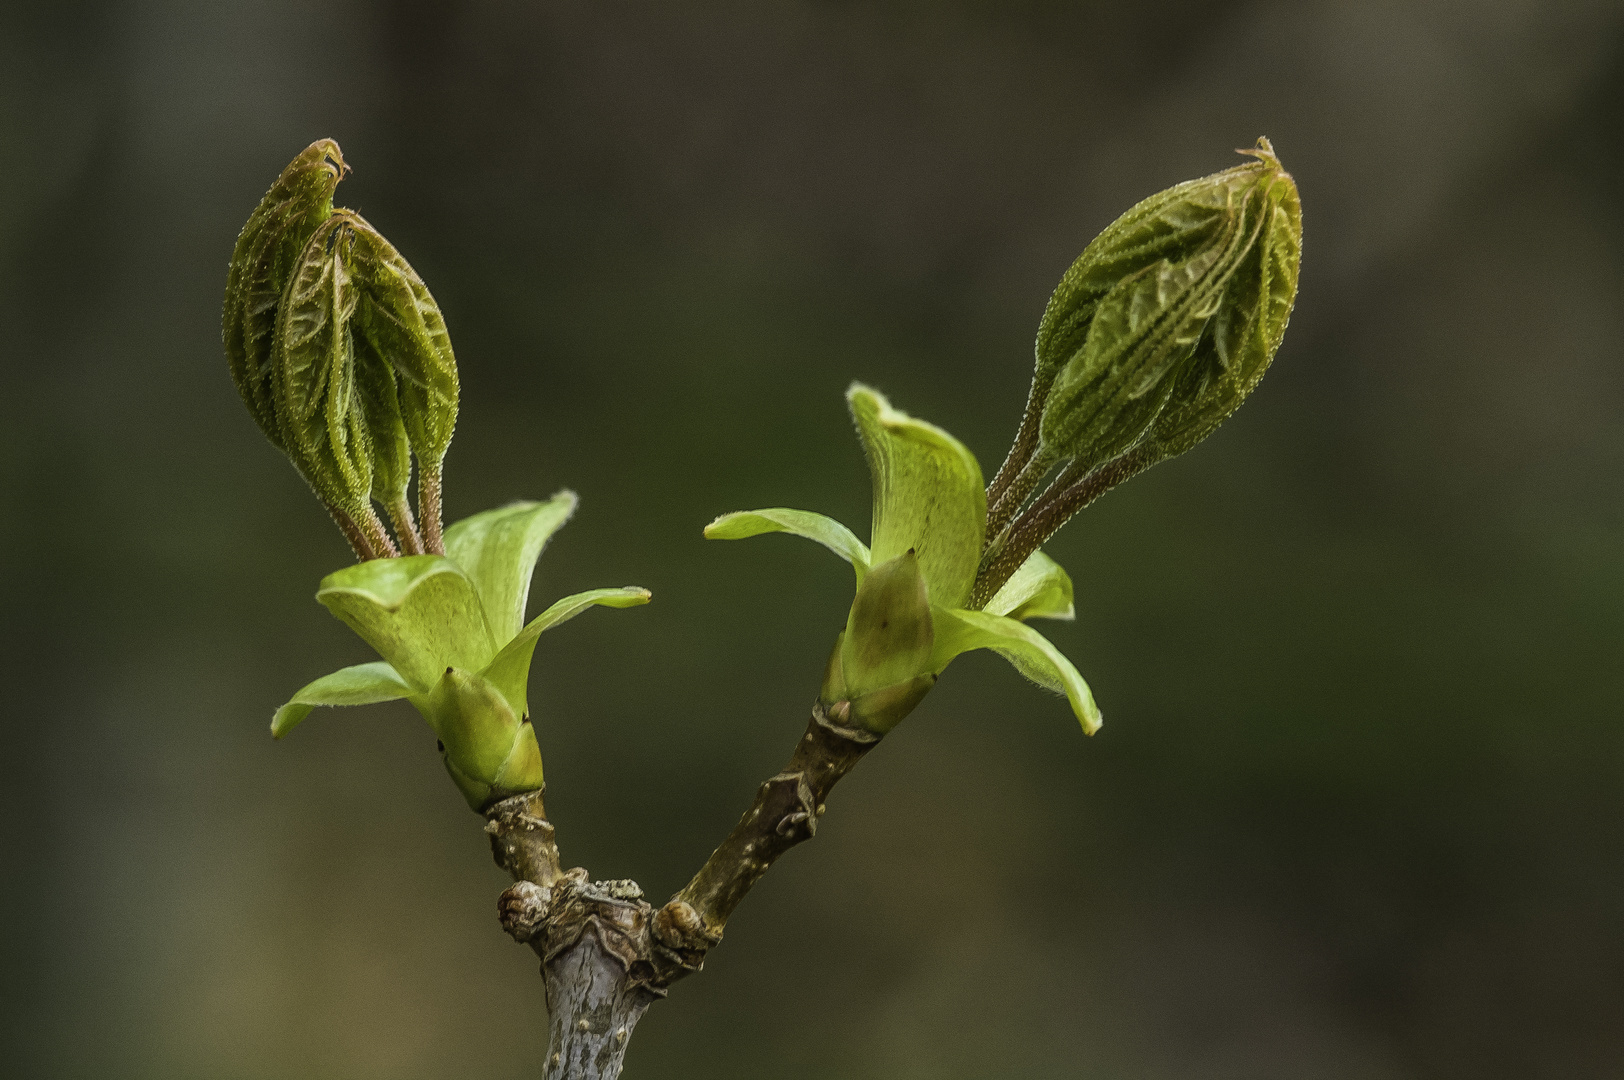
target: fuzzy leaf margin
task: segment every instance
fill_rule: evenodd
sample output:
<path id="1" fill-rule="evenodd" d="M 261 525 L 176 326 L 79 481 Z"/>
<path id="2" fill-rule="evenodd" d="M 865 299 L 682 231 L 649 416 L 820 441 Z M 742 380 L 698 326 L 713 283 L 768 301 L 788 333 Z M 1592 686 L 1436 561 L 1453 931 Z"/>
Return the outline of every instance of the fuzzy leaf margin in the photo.
<path id="1" fill-rule="evenodd" d="M 978 648 L 990 649 L 1007 659 L 1022 675 L 1048 689 L 1065 695 L 1086 734 L 1093 734 L 1102 726 L 1103 719 L 1086 682 L 1068 659 L 1042 635 L 1015 619 L 986 612 L 961 609 L 948 610 L 938 608 L 933 613 L 935 617 L 935 646 L 931 658 L 932 669 L 939 672 L 957 655 Z"/>
<path id="2" fill-rule="evenodd" d="M 280 739 L 305 719 L 318 706 L 352 706 L 384 702 L 413 696 L 415 691 L 388 662 L 379 661 L 346 667 L 315 680 L 299 690 L 274 714 L 271 727 L 272 736 Z"/>

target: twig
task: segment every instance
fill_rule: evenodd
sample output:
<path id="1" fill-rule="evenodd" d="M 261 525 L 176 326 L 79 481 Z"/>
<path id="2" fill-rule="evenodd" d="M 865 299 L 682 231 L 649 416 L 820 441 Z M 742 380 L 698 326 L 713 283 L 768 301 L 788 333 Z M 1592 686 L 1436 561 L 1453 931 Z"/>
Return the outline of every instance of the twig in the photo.
<path id="1" fill-rule="evenodd" d="M 487 829 L 496 862 L 516 879 L 500 898 L 497 913 L 505 931 L 540 955 L 550 1018 L 550 1042 L 545 1074 L 546 1080 L 615 1080 L 635 1023 L 672 983 L 702 968 L 706 952 L 720 942 L 727 919 L 752 886 L 782 854 L 815 834 L 830 789 L 879 742 L 879 736 L 839 724 L 849 713 L 848 702 L 826 709 L 819 704 L 785 768 L 760 785 L 752 806 L 683 890 L 658 911 L 645 901 L 636 882 L 621 880 L 591 882 L 583 868 L 564 871 L 540 790 L 504 800 L 486 809 Z"/>

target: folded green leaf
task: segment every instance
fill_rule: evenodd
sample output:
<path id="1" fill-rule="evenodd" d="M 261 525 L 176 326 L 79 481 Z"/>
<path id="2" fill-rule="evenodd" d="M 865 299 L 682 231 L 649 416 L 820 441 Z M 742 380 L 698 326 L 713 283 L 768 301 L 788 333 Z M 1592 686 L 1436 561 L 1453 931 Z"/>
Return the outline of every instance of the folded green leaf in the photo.
<path id="1" fill-rule="evenodd" d="M 592 590 L 570 596 L 556 602 L 525 626 L 479 674 L 499 689 L 521 718 L 528 718 L 527 688 L 528 675 L 534 649 L 540 634 L 568 620 L 595 605 L 619 608 L 638 606 L 649 602 L 652 593 L 640 587 L 625 587 Z"/>
<path id="2" fill-rule="evenodd" d="M 222 319 L 223 340 L 233 380 L 256 423 L 275 446 L 282 448 L 282 436 L 273 401 L 272 346 L 280 299 L 308 240 L 317 227 L 331 215 L 334 190 L 347 169 L 338 145 L 328 138 L 313 142 L 285 168 L 246 222 L 236 242 L 228 273 Z"/>
<path id="3" fill-rule="evenodd" d="M 358 328 L 376 350 L 392 364 L 401 379 L 401 405 L 412 449 L 425 470 L 438 470 L 453 436 L 458 408 L 458 373 L 451 343 L 441 311 L 424 282 L 399 252 L 377 231 L 357 215 L 355 274 L 357 285 L 365 299 L 359 313 Z"/>
<path id="4" fill-rule="evenodd" d="M 1017 620 L 980 611 L 935 608 L 935 646 L 930 659 L 931 668 L 939 673 L 956 656 L 971 649 L 986 648 L 999 653 L 1029 679 L 1051 690 L 1064 693 L 1086 733 L 1092 734 L 1102 725 L 1102 717 L 1087 685 L 1070 661 L 1043 636 Z"/>
<path id="5" fill-rule="evenodd" d="M 1167 406 L 1147 437 L 1147 449 L 1160 461 L 1184 452 L 1211 434 L 1250 394 L 1266 371 L 1282 341 L 1295 299 L 1301 250 L 1301 208 L 1297 190 L 1289 174 L 1282 172 L 1265 139 L 1256 154 L 1271 171 L 1259 187 L 1261 223 L 1258 239 L 1229 280 L 1225 297 L 1211 328 L 1180 375 Z"/>
<path id="6" fill-rule="evenodd" d="M 372 454 L 372 496 L 387 509 L 393 511 L 406 500 L 412 473 L 411 453 L 399 405 L 396 376 L 388 363 L 374 351 L 366 340 L 352 336 L 355 387 Z"/>
<path id="7" fill-rule="evenodd" d="M 518 502 L 463 519 L 447 529 L 444 538 L 448 557 L 472 579 L 478 590 L 494 640 L 499 647 L 509 643 L 522 627 L 534 566 L 549 538 L 568 521 L 579 501 L 574 493 L 565 489 L 544 502 Z"/>
<path id="8" fill-rule="evenodd" d="M 925 672 L 932 651 L 933 629 L 927 586 L 917 556 L 911 551 L 872 567 L 857 590 L 843 637 L 841 664 L 846 694 L 853 698 L 914 678 Z"/>
<path id="9" fill-rule="evenodd" d="M 367 561 L 344 569 L 324 578 L 316 599 L 374 648 L 419 693 L 437 686 L 446 668 L 454 667 L 471 672 L 480 670 L 497 654 L 474 583 L 453 561 L 442 556 L 424 555 Z"/>
<path id="10" fill-rule="evenodd" d="M 880 393 L 860 384 L 853 384 L 846 394 L 872 471 L 874 499 L 870 562 L 877 566 L 911 550 L 916 553 L 933 604 L 952 607 L 968 601 L 980 559 L 986 515 L 984 484 L 978 461 L 959 441 L 940 428 L 895 410 Z"/>
<path id="11" fill-rule="evenodd" d="M 1041 551 L 1035 551 L 998 591 L 983 609 L 991 614 L 1006 616 L 1022 621 L 1033 618 L 1072 620 L 1075 616 L 1073 584 L 1069 576 L 1061 566 Z"/>
<path id="12" fill-rule="evenodd" d="M 280 738 L 301 723 L 316 706 L 349 706 L 383 702 L 411 696 L 414 691 L 387 662 L 373 662 L 345 668 L 313 681 L 295 693 L 287 704 L 278 709 L 273 719 L 271 729 L 273 737 Z"/>
<path id="13" fill-rule="evenodd" d="M 1212 317 L 1219 311 L 1226 284 L 1256 240 L 1259 213 L 1252 192 L 1234 192 L 1226 185 L 1215 189 L 1235 204 L 1209 242 L 1181 261 L 1159 260 L 1123 277 L 1097 304 L 1084 345 L 1059 371 L 1045 407 L 1040 433 L 1045 454 L 1054 459 L 1074 459 L 1089 465 L 1103 463 L 1133 447 L 1145 435 L 1172 393 L 1178 372 L 1194 352 Z"/>
<path id="14" fill-rule="evenodd" d="M 448 667 L 427 698 L 424 713 L 441 741 L 447 767 L 476 810 L 490 797 L 495 779 L 513 753 L 522 723 L 493 684 L 472 672 Z"/>
<path id="15" fill-rule="evenodd" d="M 770 508 L 760 510 L 737 512 L 722 515 L 705 528 L 704 534 L 707 539 L 741 539 L 773 532 L 781 532 L 803 537 L 819 543 L 853 565 L 860 583 L 869 566 L 870 550 L 844 525 L 824 515 L 812 512 L 785 508 Z"/>
<path id="16" fill-rule="evenodd" d="M 349 325 L 358 298 L 350 273 L 350 249 L 354 234 L 347 215 L 341 212 L 324 221 L 307 243 L 280 303 L 273 355 L 274 402 L 284 449 L 312 488 L 330 504 L 359 517 L 368 505 L 372 489 L 372 449 L 360 395 L 356 392 L 353 344 Z"/>

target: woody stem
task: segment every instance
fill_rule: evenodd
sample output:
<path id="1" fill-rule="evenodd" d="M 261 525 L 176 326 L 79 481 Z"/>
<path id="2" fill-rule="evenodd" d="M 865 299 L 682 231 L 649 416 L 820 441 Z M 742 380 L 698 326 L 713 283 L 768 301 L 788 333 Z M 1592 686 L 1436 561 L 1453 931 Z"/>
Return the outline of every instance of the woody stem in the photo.
<path id="1" fill-rule="evenodd" d="M 785 767 L 761 785 L 750 808 L 682 891 L 658 910 L 644 900 L 640 888 L 631 881 L 590 881 L 585 869 L 564 870 L 539 791 L 501 800 L 485 810 L 495 861 L 516 879 L 499 900 L 498 913 L 505 931 L 540 955 L 550 1019 L 550 1040 L 544 1076 L 549 1080 L 616 1080 L 630 1036 L 642 1014 L 676 981 L 700 969 L 707 951 L 720 941 L 728 916 L 776 859 L 814 834 L 831 788 L 880 741 L 877 735 L 840 725 L 850 708 L 842 702 L 827 710 L 820 703 Z"/>

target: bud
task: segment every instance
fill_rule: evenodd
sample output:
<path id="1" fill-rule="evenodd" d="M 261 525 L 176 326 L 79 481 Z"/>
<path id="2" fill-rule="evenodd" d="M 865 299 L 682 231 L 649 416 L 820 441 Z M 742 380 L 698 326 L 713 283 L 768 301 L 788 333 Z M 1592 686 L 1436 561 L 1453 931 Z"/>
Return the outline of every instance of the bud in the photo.
<path id="1" fill-rule="evenodd" d="M 284 451 L 330 510 L 363 559 L 396 551 L 370 503 L 373 496 L 387 508 L 406 553 L 444 553 L 440 524 L 441 469 L 456 423 L 458 383 L 454 356 L 441 312 L 424 283 L 397 250 L 357 213 L 332 208 L 333 192 L 346 169 L 336 142 L 320 139 L 290 164 L 244 226 L 229 270 L 222 330 L 234 380 L 252 415 L 273 444 Z M 419 492 L 425 534 L 420 538 L 406 497 L 414 453 L 421 468 Z"/>
<path id="2" fill-rule="evenodd" d="M 1295 189 L 1264 141 L 1251 163 L 1175 187 L 1133 208 L 1089 245 L 1052 299 L 1039 336 L 1040 367 L 1055 364 L 1066 345 L 1076 346 L 1055 372 L 1043 408 L 1040 432 L 1042 455 L 1051 461 L 1070 460 L 1083 470 L 1124 454 L 1147 436 L 1178 388 L 1192 389 L 1186 379 L 1199 353 L 1208 370 L 1195 385 L 1214 383 L 1214 371 L 1228 372 L 1232 347 L 1257 320 L 1259 241 L 1276 221 L 1280 200 Z M 1224 345 L 1214 346 L 1214 330 L 1224 330 Z"/>
<path id="3" fill-rule="evenodd" d="M 425 709 L 439 738 L 445 766 L 471 807 L 477 811 L 493 800 L 543 787 L 543 767 L 533 728 L 526 718 L 516 717 L 507 701 L 489 681 L 473 673 L 449 667 L 427 698 Z"/>
<path id="4" fill-rule="evenodd" d="M 1295 295 L 1301 240 L 1301 215 L 1296 186 L 1263 138 L 1247 164 L 1169 189 L 1131 208 L 1088 246 L 1057 287 L 1039 328 L 1035 374 L 1025 417 L 1005 464 L 989 488 L 988 538 L 974 586 L 973 603 L 985 604 L 1034 551 L 1089 502 L 1139 472 L 1200 442 L 1237 408 L 1261 379 L 1282 339 Z M 1049 489 L 1027 503 L 1054 466 L 1064 465 Z"/>
<path id="5" fill-rule="evenodd" d="M 1241 405 L 1263 376 L 1282 341 L 1295 298 L 1301 249 L 1301 205 L 1290 174 L 1278 171 L 1259 185 L 1264 201 L 1259 237 L 1231 277 L 1222 305 L 1189 361 L 1181 368 L 1167 404 L 1146 438 L 1146 457 L 1159 461 L 1181 454 L 1207 437 Z M 1267 164 L 1276 161 L 1266 148 L 1256 152 Z"/>
<path id="6" fill-rule="evenodd" d="M 401 408 L 411 449 L 425 471 L 439 469 L 452 439 L 458 410 L 458 375 L 454 353 L 441 311 L 420 276 L 386 239 L 357 215 L 355 276 L 363 297 L 357 329 L 375 352 L 389 363 L 398 375 Z"/>
<path id="7" fill-rule="evenodd" d="M 327 138 L 312 143 L 285 168 L 243 227 L 236 243 L 228 273 L 222 321 L 223 340 L 234 382 L 255 421 L 270 441 L 280 448 L 282 436 L 272 402 L 272 370 L 273 338 L 281 296 L 312 233 L 332 212 L 332 197 L 346 169 L 338 144 Z"/>
<path id="8" fill-rule="evenodd" d="M 283 448 L 303 477 L 323 500 L 357 520 L 368 514 L 373 475 L 373 449 L 355 379 L 355 358 L 349 326 L 358 298 L 350 270 L 354 230 L 348 214 L 340 213 L 325 220 L 310 238 L 289 281 L 278 312 L 273 359 L 273 405 Z"/>

